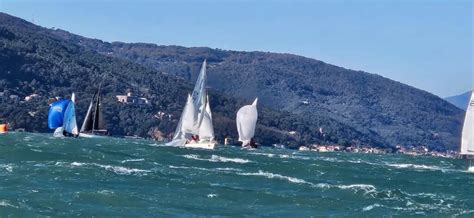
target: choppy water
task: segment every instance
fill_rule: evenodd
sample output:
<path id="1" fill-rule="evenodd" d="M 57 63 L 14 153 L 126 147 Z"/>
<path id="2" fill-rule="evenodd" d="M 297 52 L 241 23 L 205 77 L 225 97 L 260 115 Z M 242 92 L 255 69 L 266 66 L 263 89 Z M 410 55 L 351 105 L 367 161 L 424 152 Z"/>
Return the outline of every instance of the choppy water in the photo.
<path id="1" fill-rule="evenodd" d="M 466 163 L 460 160 L 426 157 L 414 157 L 398 155 L 378 155 L 335 153 L 316 153 L 266 148 L 250 151 L 232 147 L 221 147 L 214 151 L 198 150 L 161 146 L 152 141 L 109 138 L 105 139 L 56 139 L 47 134 L 9 133 L 0 135 L 0 215 L 32 216 L 37 215 L 128 216 L 192 215 L 289 216 L 295 217 L 308 216 L 404 216 L 409 215 L 432 216 L 474 216 L 474 174 L 465 172 Z"/>

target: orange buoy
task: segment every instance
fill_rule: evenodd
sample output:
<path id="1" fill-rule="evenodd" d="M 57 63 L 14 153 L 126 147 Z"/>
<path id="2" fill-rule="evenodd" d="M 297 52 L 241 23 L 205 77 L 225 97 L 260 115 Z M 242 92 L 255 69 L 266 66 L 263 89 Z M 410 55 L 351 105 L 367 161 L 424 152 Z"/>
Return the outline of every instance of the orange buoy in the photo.
<path id="1" fill-rule="evenodd" d="M 8 127 L 7 124 L 0 124 L 0 133 L 4 133 L 8 131 Z"/>

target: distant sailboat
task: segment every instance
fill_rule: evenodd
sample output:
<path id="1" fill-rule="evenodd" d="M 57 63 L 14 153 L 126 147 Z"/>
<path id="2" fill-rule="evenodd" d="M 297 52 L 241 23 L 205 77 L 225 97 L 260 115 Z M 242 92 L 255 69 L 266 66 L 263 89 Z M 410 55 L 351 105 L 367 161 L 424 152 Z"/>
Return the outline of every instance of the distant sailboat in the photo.
<path id="1" fill-rule="evenodd" d="M 253 140 L 253 138 L 255 133 L 256 123 L 258 118 L 257 105 L 258 98 L 256 98 L 252 104 L 253 105 L 248 105 L 244 106 L 238 110 L 237 114 L 236 119 L 237 128 L 239 136 L 239 141 L 243 142 L 242 143 L 242 147 L 249 148 L 255 148 L 256 146 Z"/>
<path id="2" fill-rule="evenodd" d="M 473 92 L 472 90 L 470 99 L 466 113 L 463 128 L 462 134 L 461 149 L 460 154 L 464 156 L 468 159 L 469 159 L 470 164 L 468 170 L 474 172 L 474 164 L 472 160 L 473 158 L 474 160 L 474 90 Z"/>
<path id="3" fill-rule="evenodd" d="M 77 137 L 79 134 L 76 120 L 75 109 L 75 95 L 76 94 L 72 93 L 71 100 L 66 99 L 57 101 L 52 104 L 49 110 L 48 115 L 48 127 L 51 129 L 55 129 L 54 136 L 57 137 L 64 137 L 62 136 L 71 137 Z"/>
<path id="4" fill-rule="evenodd" d="M 101 95 L 101 89 L 100 86 L 98 91 L 92 98 L 90 103 L 83 123 L 81 127 L 80 134 L 81 137 L 89 137 L 104 136 L 108 134 L 108 132 L 106 128 L 106 124 L 102 114 Z"/>
<path id="5" fill-rule="evenodd" d="M 177 146 L 181 146 L 193 148 L 214 149 L 216 143 L 214 139 L 214 133 L 212 121 L 212 114 L 209 103 L 206 87 L 207 80 L 206 67 L 206 61 L 204 61 L 199 75 L 193 91 L 192 95 L 188 95 L 187 101 L 181 116 L 172 141 L 167 145 Z"/>

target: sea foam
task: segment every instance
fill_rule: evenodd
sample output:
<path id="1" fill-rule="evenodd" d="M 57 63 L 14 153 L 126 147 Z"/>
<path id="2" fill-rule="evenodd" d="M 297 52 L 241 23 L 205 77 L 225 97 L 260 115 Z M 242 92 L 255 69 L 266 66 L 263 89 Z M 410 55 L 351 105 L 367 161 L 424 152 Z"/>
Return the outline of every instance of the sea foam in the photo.
<path id="1" fill-rule="evenodd" d="M 232 158 L 224 157 L 216 155 L 212 155 L 210 159 L 206 158 L 202 158 L 198 155 L 192 154 L 188 154 L 186 155 L 182 155 L 182 157 L 189 159 L 199 160 L 203 161 L 216 162 L 230 162 L 243 164 L 248 163 L 253 161 L 251 161 L 246 159 L 236 158 Z"/>

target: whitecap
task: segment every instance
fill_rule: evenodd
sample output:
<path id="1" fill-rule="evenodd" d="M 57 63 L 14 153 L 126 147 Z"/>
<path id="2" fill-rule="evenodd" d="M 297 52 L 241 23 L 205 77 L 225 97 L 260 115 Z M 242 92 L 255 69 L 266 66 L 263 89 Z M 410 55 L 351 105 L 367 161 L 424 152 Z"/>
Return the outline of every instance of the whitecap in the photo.
<path id="1" fill-rule="evenodd" d="M 106 165 L 99 164 L 95 163 L 87 163 L 73 162 L 69 165 L 76 167 L 86 166 L 90 165 L 99 167 L 109 171 L 111 171 L 117 174 L 124 175 L 138 174 L 142 174 L 146 175 L 146 174 L 151 172 L 152 171 L 139 169 L 133 168 L 129 168 L 120 166 Z"/>
<path id="2" fill-rule="evenodd" d="M 140 162 L 145 160 L 142 158 L 139 159 L 129 159 L 121 161 L 121 163 L 132 162 Z"/>
<path id="3" fill-rule="evenodd" d="M 19 206 L 16 206 L 10 203 L 9 201 L 5 200 L 0 200 L 0 206 L 7 207 L 19 208 L 17 207 Z"/>
<path id="4" fill-rule="evenodd" d="M 13 165 L 9 164 L 0 164 L 0 168 L 3 168 L 7 171 L 11 173 L 12 171 L 13 173 Z"/>
<path id="5" fill-rule="evenodd" d="M 282 180 L 286 180 L 292 183 L 315 185 L 302 179 L 297 178 L 293 177 L 286 176 L 278 174 L 271 173 L 269 172 L 265 172 L 261 170 L 260 170 L 256 173 L 237 173 L 238 175 L 251 176 L 258 176 L 265 177 L 271 179 L 275 178 L 278 179 Z"/>
<path id="6" fill-rule="evenodd" d="M 216 155 L 212 155 L 210 159 L 202 158 L 198 155 L 192 154 L 189 154 L 185 155 L 181 155 L 184 157 L 188 159 L 201 160 L 201 161 L 218 162 L 231 162 L 243 164 L 248 163 L 253 161 L 251 161 L 246 159 L 236 158 L 232 158 L 224 157 Z"/>
<path id="7" fill-rule="evenodd" d="M 86 163 L 74 162 L 73 162 L 69 165 L 74 166 L 82 166 L 86 165 Z"/>
<path id="8" fill-rule="evenodd" d="M 241 171 L 240 169 L 232 168 L 207 168 L 195 167 L 179 166 L 169 165 L 168 167 L 172 169 L 191 169 L 204 171 L 208 171 L 215 172 L 217 169 L 217 171 L 228 172 L 237 172 Z"/>
<path id="9" fill-rule="evenodd" d="M 94 165 L 105 169 L 109 171 L 111 171 L 117 174 L 124 175 L 138 174 L 142 174 L 146 175 L 146 173 L 150 173 L 152 171 L 139 169 L 133 168 L 129 168 L 120 166 L 104 165 L 98 164 L 94 164 Z"/>
<path id="10" fill-rule="evenodd" d="M 241 169 L 231 168 L 227 167 L 225 168 L 215 168 L 216 170 L 223 171 L 243 171 Z"/>
<path id="11" fill-rule="evenodd" d="M 346 189 L 350 189 L 355 191 L 356 192 L 360 190 L 364 191 L 365 194 L 371 193 L 376 191 L 376 190 L 375 186 L 368 184 L 352 184 L 350 185 L 339 185 L 335 186 L 337 187 L 344 190 Z"/>
<path id="12" fill-rule="evenodd" d="M 109 190 L 101 190 L 97 192 L 97 193 L 105 195 L 109 195 L 114 194 L 114 192 Z"/>
<path id="13" fill-rule="evenodd" d="M 208 194 L 207 197 L 210 198 L 214 198 L 218 196 L 219 195 L 215 194 L 211 193 L 212 194 Z"/>
<path id="14" fill-rule="evenodd" d="M 442 167 L 427 165 L 409 164 L 403 163 L 401 164 L 386 164 L 387 166 L 392 167 L 399 169 L 404 169 L 408 168 L 413 169 L 430 170 L 433 171 L 449 171 L 453 169 L 440 168 Z"/>
<path id="15" fill-rule="evenodd" d="M 367 206 L 362 209 L 364 212 L 369 211 L 375 208 L 376 207 L 381 207 L 381 205 L 379 204 L 374 204 Z"/>
<path id="16" fill-rule="evenodd" d="M 238 158 L 229 158 L 216 155 L 212 155 L 211 158 L 211 160 L 213 160 L 217 162 L 227 162 L 242 163 L 242 164 L 251 162 L 250 160 Z"/>

